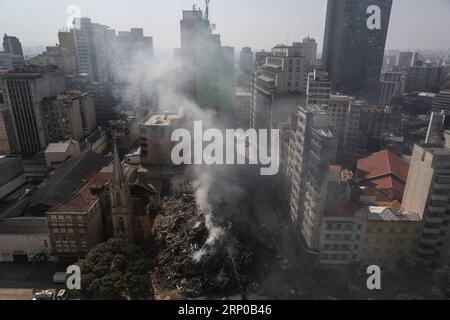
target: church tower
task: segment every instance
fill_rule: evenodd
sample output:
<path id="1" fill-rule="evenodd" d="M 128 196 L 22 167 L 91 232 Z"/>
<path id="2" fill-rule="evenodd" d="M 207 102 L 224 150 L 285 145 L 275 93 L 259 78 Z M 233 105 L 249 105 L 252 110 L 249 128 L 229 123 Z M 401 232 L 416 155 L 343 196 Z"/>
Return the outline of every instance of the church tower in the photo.
<path id="1" fill-rule="evenodd" d="M 113 173 L 110 182 L 110 193 L 111 209 L 113 232 L 114 237 L 125 237 L 129 242 L 133 242 L 134 238 L 133 236 L 132 219 L 132 202 L 128 182 L 123 170 L 119 156 L 116 142 L 114 142 L 114 150 Z"/>

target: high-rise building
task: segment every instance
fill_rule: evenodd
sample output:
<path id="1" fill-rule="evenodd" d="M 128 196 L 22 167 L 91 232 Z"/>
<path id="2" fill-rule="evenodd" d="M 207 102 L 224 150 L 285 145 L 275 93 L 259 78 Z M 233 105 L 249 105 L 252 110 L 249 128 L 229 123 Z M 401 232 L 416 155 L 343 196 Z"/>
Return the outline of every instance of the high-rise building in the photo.
<path id="1" fill-rule="evenodd" d="M 301 55 L 302 50 L 302 46 L 292 46 L 278 45 L 272 49 L 270 55 L 266 56 L 266 60 L 255 72 L 252 79 L 251 127 L 259 129 L 267 129 L 279 124 L 287 121 L 292 112 L 295 112 L 298 106 L 305 103 L 302 94 L 306 92 L 307 84 L 307 69 L 308 71 L 307 59 Z"/>
<path id="2" fill-rule="evenodd" d="M 23 53 L 22 46 L 19 39 L 18 38 L 13 36 L 9 36 L 6 34 L 4 34 L 3 43 L 3 47 L 4 51 L 12 55 L 21 56 L 23 59 Z"/>
<path id="3" fill-rule="evenodd" d="M 146 118 L 139 124 L 141 155 L 140 161 L 142 164 L 153 165 L 172 165 L 171 152 L 176 143 L 174 143 L 171 139 L 172 132 L 176 129 L 183 127 L 184 121 L 183 110 L 171 112 L 161 112 L 155 113 Z"/>
<path id="4" fill-rule="evenodd" d="M 311 65 L 311 61 L 315 60 L 317 57 L 317 43 L 315 39 L 309 36 L 304 38 L 302 42 L 295 42 L 294 41 L 293 46 L 299 46 L 303 49 L 301 55 L 305 57 L 307 59 L 309 68 Z M 309 69 L 312 70 L 314 69 Z"/>
<path id="5" fill-rule="evenodd" d="M 418 57 L 418 53 L 416 53 L 408 51 L 409 52 L 400 52 L 397 59 L 396 66 L 401 70 L 408 70 L 409 68 L 414 66 L 416 62 Z"/>
<path id="6" fill-rule="evenodd" d="M 317 251 L 319 247 L 321 230 L 325 208 L 325 204 L 328 179 L 328 169 L 334 157 L 335 145 L 335 140 L 329 126 L 329 116 L 322 106 L 317 106 L 300 107 L 292 120 L 291 136 L 289 148 L 288 169 L 288 174 L 291 178 L 291 191 L 290 204 L 291 218 L 298 233 L 308 249 Z"/>
<path id="7" fill-rule="evenodd" d="M 427 63 L 423 65 L 416 65 L 408 69 L 408 77 L 406 89 L 407 92 L 438 92 L 444 76 L 444 66 L 432 65 L 431 63 Z"/>
<path id="8" fill-rule="evenodd" d="M 331 90 L 331 83 L 328 78 L 328 73 L 324 71 L 320 70 L 315 70 L 313 72 L 308 73 L 307 92 L 307 105 L 328 105 L 330 100 Z"/>
<path id="9" fill-rule="evenodd" d="M 10 70 L 10 71 L 14 70 L 16 66 L 24 65 L 24 58 L 21 43 L 17 37 L 7 36 L 5 33 L 3 40 L 3 51 L 0 50 L 0 70 L 3 69 Z"/>
<path id="10" fill-rule="evenodd" d="M 250 47 L 245 47 L 241 49 L 240 58 L 240 72 L 247 74 L 251 74 L 251 73 L 254 68 L 254 55 Z"/>
<path id="11" fill-rule="evenodd" d="M 400 135 L 401 108 L 397 106 L 381 106 L 365 105 L 362 109 L 360 127 L 362 133 L 370 138 L 379 139 L 383 137 L 387 133 L 391 133 L 395 135 Z"/>
<path id="12" fill-rule="evenodd" d="M 115 42 L 116 38 L 115 31 L 111 29 L 107 26 L 91 22 L 91 19 L 87 18 L 79 18 L 78 28 L 74 29 L 75 42 L 76 48 L 79 73 L 83 73 L 88 74 L 91 81 L 106 82 L 113 81 L 116 74 L 115 65 Z"/>
<path id="13" fill-rule="evenodd" d="M 378 105 L 383 106 L 391 104 L 391 98 L 396 97 L 402 96 L 405 91 L 406 87 L 406 81 L 407 77 L 404 72 L 386 72 L 382 74 L 382 80 L 380 81 L 379 94 L 379 98 Z"/>
<path id="14" fill-rule="evenodd" d="M 43 99 L 42 106 L 43 113 L 46 119 L 47 129 L 49 141 L 54 143 L 71 139 L 79 141 L 83 138 L 87 136 L 97 128 L 96 124 L 94 99 L 89 93 L 78 91 L 69 91 L 52 98 Z"/>
<path id="15" fill-rule="evenodd" d="M 356 165 L 356 159 L 381 150 L 381 142 L 383 137 L 388 133 L 399 134 L 401 117 L 401 111 L 399 107 L 395 106 L 375 106 L 369 105 L 366 101 L 357 99 L 351 96 L 335 95 L 331 95 L 329 106 L 327 109 L 330 117 L 330 125 L 336 135 L 337 143 L 337 148 L 336 163 L 352 168 Z"/>
<path id="16" fill-rule="evenodd" d="M 239 128 L 248 129 L 250 125 L 250 113 L 251 97 L 251 93 L 250 89 L 242 87 L 237 87 L 236 90 L 236 100 L 235 98 L 236 103 L 235 116 L 237 121 L 237 125 Z"/>
<path id="17" fill-rule="evenodd" d="M 61 47 L 59 45 L 55 46 L 50 46 L 46 47 L 46 51 L 41 54 L 34 57 L 28 60 L 31 64 L 41 66 L 48 66 L 52 65 L 56 66 L 65 72 L 69 74 L 73 74 L 77 73 L 76 56 L 70 55 L 66 49 Z"/>
<path id="18" fill-rule="evenodd" d="M 133 63 L 133 58 L 137 57 L 142 60 L 149 59 L 153 57 L 154 53 L 153 42 L 153 38 L 148 36 L 144 36 L 144 32 L 142 28 L 133 28 L 128 31 L 119 31 L 117 36 L 118 50 L 118 63 L 127 65 Z"/>
<path id="19" fill-rule="evenodd" d="M 63 55 L 64 68 L 63 70 L 70 74 L 75 74 L 78 72 L 77 53 L 75 41 L 74 31 L 73 29 L 69 31 L 60 31 L 58 34 L 59 46 Z"/>
<path id="20" fill-rule="evenodd" d="M 180 23 L 181 35 L 181 47 L 179 56 L 182 60 L 184 77 L 182 85 L 187 94 L 193 98 L 201 108 L 214 110 L 220 113 L 232 113 L 234 110 L 235 87 L 234 66 L 234 49 L 230 47 L 222 47 L 219 34 L 213 34 L 214 26 L 210 24 L 207 14 L 203 15 L 202 11 L 195 8 L 192 10 L 183 11 L 183 18 Z"/>
<path id="21" fill-rule="evenodd" d="M 377 90 L 381 72 L 392 4 L 392 0 L 329 0 L 328 3 L 323 52 L 322 59 L 324 68 L 328 72 L 335 91 L 344 94 L 363 97 L 373 103 L 377 103 Z M 367 13 L 369 6 L 377 5 L 381 9 L 380 18 L 380 28 L 370 29 L 367 21 L 372 15 Z"/>
<path id="22" fill-rule="evenodd" d="M 450 132 L 446 133 L 447 138 L 445 146 L 421 145 L 415 145 L 412 157 L 404 196 L 402 206 L 402 211 L 418 214 L 423 220 L 423 225 L 422 234 L 419 241 L 418 254 L 422 258 L 436 261 L 445 264 L 450 263 L 450 217 L 449 213 L 450 187 Z"/>
<path id="23" fill-rule="evenodd" d="M 255 53 L 255 65 L 258 66 L 256 67 L 261 66 L 266 63 L 266 59 L 271 53 L 267 51 L 263 50 Z"/>
<path id="24" fill-rule="evenodd" d="M 38 68 L 34 66 L 28 66 L 13 72 L 8 72 L 0 76 L 0 89 L 4 94 L 5 104 L 12 117 L 14 130 L 14 134 L 19 144 L 15 146 L 13 152 L 19 152 L 23 154 L 33 154 L 42 150 L 47 146 L 48 140 L 46 130 L 45 117 L 42 112 L 42 100 L 46 97 L 52 97 L 65 91 L 65 80 L 64 73 L 60 70 L 54 67 L 42 68 Z"/>
<path id="25" fill-rule="evenodd" d="M 21 56 L 13 55 L 9 53 L 1 51 L 0 52 L 0 70 L 3 69 L 10 70 L 10 71 L 14 70 L 16 66 L 19 66 L 24 64 L 24 58 Z"/>
<path id="26" fill-rule="evenodd" d="M 327 109 L 330 119 L 330 126 L 333 130 L 337 143 L 336 163 L 345 165 L 351 168 L 356 164 L 356 160 L 360 154 L 361 142 L 360 122 L 362 110 L 362 106 L 365 105 L 365 101 L 357 101 L 354 97 L 339 95 L 331 95 L 328 108 Z"/>
<path id="27" fill-rule="evenodd" d="M 83 91 L 89 92 L 94 98 L 94 102 L 96 115 L 95 115 L 98 125 L 101 125 L 105 127 L 109 126 L 110 121 L 117 120 L 120 111 L 118 108 L 121 102 L 120 98 L 123 87 L 120 83 L 102 83 L 96 82 L 94 83 L 90 83 L 82 87 Z"/>
<path id="28" fill-rule="evenodd" d="M 433 102 L 432 108 L 434 112 L 445 111 L 450 117 L 450 91 L 448 90 L 446 91 L 442 91 L 437 94 L 434 99 Z"/>

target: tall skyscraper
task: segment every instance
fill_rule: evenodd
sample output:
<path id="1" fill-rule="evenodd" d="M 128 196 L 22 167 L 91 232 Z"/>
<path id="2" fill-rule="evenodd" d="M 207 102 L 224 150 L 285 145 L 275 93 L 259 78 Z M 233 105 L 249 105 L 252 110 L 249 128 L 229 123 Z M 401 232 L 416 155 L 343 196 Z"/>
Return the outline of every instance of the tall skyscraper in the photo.
<path id="1" fill-rule="evenodd" d="M 74 74 L 78 72 L 77 54 L 74 33 L 74 29 L 69 31 L 60 31 L 58 34 L 59 46 L 63 54 L 63 59 L 65 67 L 65 71 L 69 73 Z"/>
<path id="2" fill-rule="evenodd" d="M 116 39 L 115 31 L 106 26 L 91 22 L 91 19 L 87 18 L 79 18 L 79 28 L 74 29 L 75 42 L 76 48 L 79 73 L 84 73 L 88 74 L 91 81 L 106 82 L 113 81 L 115 76 L 115 46 L 114 44 Z"/>
<path id="3" fill-rule="evenodd" d="M 445 111 L 450 117 L 450 90 L 445 90 L 447 91 L 440 91 L 436 96 L 433 101 L 433 106 L 432 104 L 433 111 L 439 112 L 440 111 Z"/>
<path id="4" fill-rule="evenodd" d="M 340 93 L 363 97 L 373 103 L 377 103 L 377 90 L 381 72 L 392 4 L 392 0 L 329 0 L 328 3 L 322 60 L 324 68 L 328 72 L 335 91 Z M 376 5 L 380 10 L 379 15 L 379 29 L 370 25 L 373 14 L 370 7 Z M 375 20 L 378 19 L 375 12 Z"/>
<path id="5" fill-rule="evenodd" d="M 397 59 L 396 66 L 397 66 L 402 70 L 406 70 L 409 68 L 414 66 L 416 61 L 417 61 L 418 55 L 418 53 L 416 53 L 408 51 L 409 52 L 400 52 Z"/>
<path id="6" fill-rule="evenodd" d="M 251 123 L 251 127 L 259 129 L 268 129 L 273 127 L 288 120 L 291 113 L 295 112 L 298 106 L 305 103 L 303 94 L 306 92 L 307 86 L 308 62 L 306 57 L 302 55 L 302 47 L 298 45 L 287 46 L 285 45 L 279 45 L 274 47 L 262 65 L 258 66 L 252 80 L 252 93 L 251 114 L 250 119 Z"/>
<path id="7" fill-rule="evenodd" d="M 411 160 L 410 168 L 401 209 L 405 212 L 418 214 L 423 220 L 423 226 L 420 240 L 418 246 L 418 254 L 421 258 L 433 261 L 447 265 L 450 261 L 450 215 L 448 214 L 450 195 L 450 131 L 444 131 L 445 141 L 443 145 L 415 145 L 413 154 Z"/>
<path id="8" fill-rule="evenodd" d="M 254 66 L 253 62 L 254 58 L 254 55 L 251 48 L 247 47 L 243 48 L 242 49 L 240 55 L 240 72 L 247 74 L 250 74 L 252 71 Z"/>
<path id="9" fill-rule="evenodd" d="M 142 59 L 148 59 L 152 58 L 154 54 L 153 41 L 153 37 L 144 36 L 144 30 L 141 28 L 133 28 L 128 31 L 119 31 L 117 36 L 118 50 L 118 62 L 122 64 L 128 64 L 132 63 L 134 57 L 137 56 Z"/>
<path id="10" fill-rule="evenodd" d="M 5 104 L 12 116 L 14 132 L 18 142 L 18 146 L 13 146 L 12 151 L 30 155 L 42 150 L 47 146 L 48 140 L 46 129 L 45 117 L 42 111 L 42 100 L 46 97 L 51 97 L 61 93 L 65 90 L 65 80 L 64 73 L 55 67 L 39 68 L 32 66 L 26 66 L 23 70 L 5 73 L 0 75 L 0 91 L 4 93 Z"/>
<path id="11" fill-rule="evenodd" d="M 416 92 L 420 91 L 425 92 L 438 92 L 444 78 L 445 74 L 445 70 L 443 66 L 435 65 L 430 63 L 426 63 L 422 65 L 416 65 L 408 69 L 408 76 L 406 88 L 406 92 Z"/>
<path id="12" fill-rule="evenodd" d="M 303 56 L 307 59 L 309 67 L 310 65 L 311 67 L 311 62 L 315 60 L 317 57 L 317 43 L 315 39 L 309 36 L 304 38 L 302 42 L 294 42 L 293 45 L 296 46 L 300 46 L 302 49 L 302 56 Z"/>
<path id="13" fill-rule="evenodd" d="M 361 136 L 360 123 L 362 111 L 362 107 L 365 105 L 365 101 L 357 101 L 354 97 L 339 95 L 331 95 L 327 110 L 330 117 L 330 125 L 336 137 L 337 145 L 336 163 L 345 165 L 346 167 L 353 168 L 356 163 L 359 153 L 359 149 L 361 145 Z"/>
<path id="14" fill-rule="evenodd" d="M 379 98 L 378 105 L 382 106 L 391 104 L 391 98 L 396 97 L 402 96 L 405 91 L 406 87 L 407 76 L 405 72 L 386 72 L 382 74 L 382 80 L 380 81 L 379 94 Z"/>
<path id="15" fill-rule="evenodd" d="M 13 36 L 9 36 L 5 34 L 4 33 L 3 44 L 4 51 L 13 55 L 19 56 L 23 57 L 23 53 L 22 46 L 18 38 Z"/>
<path id="16" fill-rule="evenodd" d="M 188 94 L 194 99 L 201 108 L 210 109 L 214 110 L 220 113 L 232 113 L 234 110 L 235 89 L 234 66 L 234 49 L 230 47 L 222 47 L 220 35 L 213 33 L 214 27 L 210 22 L 207 13 L 203 14 L 201 10 L 194 8 L 191 10 L 183 11 L 183 18 L 180 23 L 181 35 L 181 49 L 180 51 L 184 69 L 185 76 L 183 86 Z"/>
<path id="17" fill-rule="evenodd" d="M 334 152 L 336 148 L 334 136 L 331 131 L 329 125 L 329 115 L 321 106 L 313 105 L 315 106 L 300 107 L 292 120 L 291 137 L 289 146 L 288 171 L 288 176 L 292 177 L 290 206 L 291 217 L 298 233 L 303 240 L 308 249 L 315 250 L 319 250 L 320 236 L 320 232 L 322 224 L 325 207 L 328 177 L 328 169 L 334 157 Z"/>

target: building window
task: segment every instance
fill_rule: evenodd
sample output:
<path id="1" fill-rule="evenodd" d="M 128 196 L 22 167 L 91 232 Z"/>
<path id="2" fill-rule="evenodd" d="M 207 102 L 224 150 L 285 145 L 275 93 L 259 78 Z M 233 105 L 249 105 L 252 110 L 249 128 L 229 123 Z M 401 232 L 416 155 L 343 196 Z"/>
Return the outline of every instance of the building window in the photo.
<path id="1" fill-rule="evenodd" d="M 48 248 L 48 244 L 47 240 L 44 240 L 44 247 L 47 248 Z"/>

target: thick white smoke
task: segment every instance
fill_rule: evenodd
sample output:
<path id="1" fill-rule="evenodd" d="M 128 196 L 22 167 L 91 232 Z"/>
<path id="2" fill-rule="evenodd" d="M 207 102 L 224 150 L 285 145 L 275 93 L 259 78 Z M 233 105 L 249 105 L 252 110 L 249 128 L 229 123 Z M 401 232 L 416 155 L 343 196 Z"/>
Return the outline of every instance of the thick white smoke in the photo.
<path id="1" fill-rule="evenodd" d="M 187 64 L 183 64 L 183 60 L 177 59 L 172 55 L 151 57 L 146 52 L 135 52 L 133 57 L 132 64 L 123 69 L 120 78 L 121 82 L 125 83 L 126 91 L 120 93 L 125 106 L 134 106 L 141 109 L 134 111 L 149 112 L 171 110 L 177 110 L 182 107 L 185 115 L 189 116 L 189 121 L 202 121 L 204 127 L 212 128 L 216 127 L 215 116 L 214 112 L 202 109 L 179 89 L 179 78 Z M 202 248 L 194 254 L 193 259 L 196 262 L 200 262 L 204 255 L 213 249 L 214 244 L 225 234 L 224 230 L 214 224 L 213 209 L 210 200 L 210 190 L 214 178 L 213 169 L 209 167 L 198 167 L 195 169 L 196 179 L 194 182 L 195 197 L 200 213 L 204 215 L 206 227 L 208 231 L 208 237 Z M 140 99 L 135 99 L 138 92 L 140 95 Z M 149 102 L 149 105 L 142 105 L 145 101 Z M 139 101 L 141 105 L 136 105 L 136 101 Z M 195 79 L 186 79 L 189 81 L 195 81 Z M 223 192 L 227 192 L 226 188 Z"/>
<path id="2" fill-rule="evenodd" d="M 225 232 L 223 229 L 215 225 L 213 219 L 213 208 L 210 202 L 209 198 L 209 194 L 211 186 L 211 175 L 206 171 L 200 171 L 194 184 L 195 193 L 196 201 L 201 213 L 205 218 L 205 224 L 208 231 L 208 237 L 203 247 L 198 251 L 194 253 L 193 258 L 196 263 L 200 262 L 203 257 L 212 247 L 220 238 L 224 236 Z"/>

